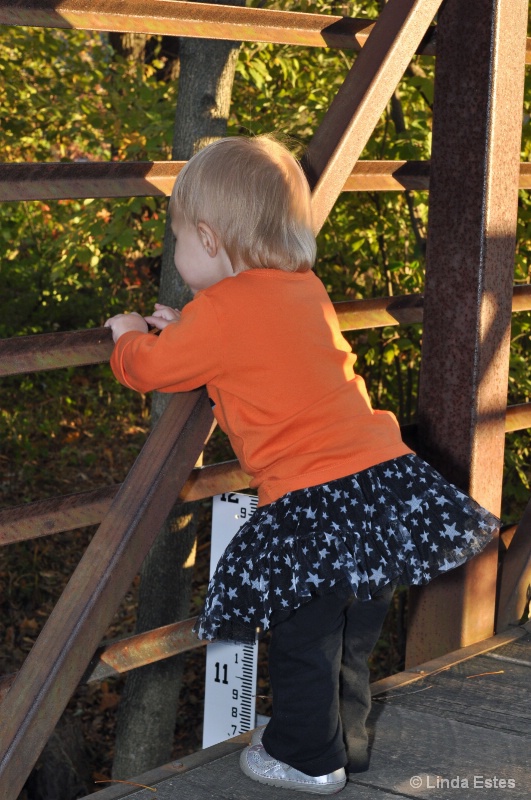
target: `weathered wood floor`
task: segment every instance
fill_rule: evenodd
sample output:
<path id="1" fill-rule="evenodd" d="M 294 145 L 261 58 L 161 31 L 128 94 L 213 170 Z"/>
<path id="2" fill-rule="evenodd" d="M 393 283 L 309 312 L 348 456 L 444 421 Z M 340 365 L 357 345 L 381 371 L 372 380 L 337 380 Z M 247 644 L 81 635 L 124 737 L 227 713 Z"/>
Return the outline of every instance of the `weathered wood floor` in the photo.
<path id="1" fill-rule="evenodd" d="M 374 684 L 370 728 L 373 739 L 370 769 L 351 778 L 339 796 L 344 800 L 396 800 L 400 798 L 429 798 L 433 800 L 506 800 L 531 797 L 531 623 L 490 639 Z M 115 800 L 126 797 L 136 800 L 269 800 L 311 796 L 263 786 L 248 779 L 239 771 L 238 758 L 247 737 L 243 736 L 210 748 L 132 780 L 150 789 L 117 783 L 91 796 L 100 800 Z"/>

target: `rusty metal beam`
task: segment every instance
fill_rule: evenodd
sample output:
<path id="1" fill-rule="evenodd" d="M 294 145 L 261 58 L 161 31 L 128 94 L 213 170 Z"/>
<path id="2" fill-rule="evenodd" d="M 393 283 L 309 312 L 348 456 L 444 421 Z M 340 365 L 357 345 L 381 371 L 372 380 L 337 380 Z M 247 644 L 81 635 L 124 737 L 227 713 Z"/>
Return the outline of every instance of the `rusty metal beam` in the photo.
<path id="1" fill-rule="evenodd" d="M 0 340 L 0 376 L 4 376 L 51 369 L 100 363 L 109 360 L 113 346 L 110 329 L 98 328 L 90 330 L 16 337 Z M 353 330 L 400 323 L 418 322 L 422 321 L 422 296 L 414 295 L 337 303 L 336 308 L 342 330 Z"/>
<path id="2" fill-rule="evenodd" d="M 524 284 L 522 285 L 516 285 L 513 287 L 512 308 L 513 313 L 521 311 L 531 311 L 531 284 Z"/>
<path id="3" fill-rule="evenodd" d="M 82 680 L 88 683 L 100 681 L 110 677 L 115 677 L 136 668 L 194 649 L 207 645 L 207 640 L 199 640 L 192 630 L 197 618 L 195 617 L 118 640 L 102 646 L 97 649 L 87 668 Z M 14 682 L 17 673 L 0 676 L 0 704 Z"/>
<path id="4" fill-rule="evenodd" d="M 204 640 L 199 640 L 192 630 L 197 618 L 195 617 L 125 638 L 101 647 L 97 650 L 86 671 L 84 678 L 85 682 L 94 682 L 122 674 L 136 668 L 203 646 L 208 643 Z"/>
<path id="5" fill-rule="evenodd" d="M 423 344 L 418 412 L 419 434 L 427 458 L 443 474 L 496 514 L 500 511 L 501 499 L 515 243 L 528 0 L 446 0 L 439 13 L 435 86 Z M 498 544 L 495 540 L 481 555 L 424 588 L 411 591 L 407 664 L 412 665 L 485 638 L 493 633 L 498 553 Z"/>
<path id="6" fill-rule="evenodd" d="M 52 534 L 100 523 L 109 509 L 122 484 L 118 484 L 106 488 L 51 498 L 20 506 L 0 510 L 0 546 L 23 540 L 42 537 Z M 207 498 L 220 493 L 239 491 L 249 487 L 250 478 L 241 468 L 237 460 L 221 463 L 193 469 L 179 494 L 179 500 L 184 503 Z"/>
<path id="7" fill-rule="evenodd" d="M 0 164 L 0 202 L 30 200 L 53 200 L 75 198 L 105 198 L 142 196 L 170 196 L 176 178 L 185 162 L 167 161 L 163 162 L 115 162 L 71 163 L 61 162 Z M 341 191 L 429 191 L 430 162 L 414 161 L 376 161 L 360 160 L 355 164 Z M 531 189 L 531 163 L 521 163 L 520 168 L 519 189 Z"/>
<path id="8" fill-rule="evenodd" d="M 75 198 L 105 198 L 142 196 L 170 196 L 176 178 L 185 162 L 179 161 L 159 162 L 115 162 L 71 163 L 61 162 L 0 164 L 0 202 L 30 200 L 53 200 Z M 376 161 L 360 160 L 354 166 L 341 191 L 429 191 L 430 162 L 414 161 Z M 520 168 L 519 189 L 531 189 L 531 163 L 521 163 Z"/>
<path id="9" fill-rule="evenodd" d="M 53 200 L 75 198 L 147 196 L 170 196 L 176 178 L 185 162 L 179 161 L 158 162 L 102 162 L 80 163 L 76 162 L 6 163 L 0 164 L 0 202 L 28 200 Z M 429 162 L 383 161 L 358 161 L 343 187 L 343 191 L 376 191 L 427 190 L 429 186 Z M 531 172 L 527 181 L 531 188 Z"/>
<path id="10" fill-rule="evenodd" d="M 505 422 L 505 433 L 510 433 L 531 428 L 531 403 L 524 403 L 507 407 Z"/>
<path id="11" fill-rule="evenodd" d="M 113 349 L 112 333 L 109 328 L 104 327 L 79 331 L 29 335 L 0 340 L 0 376 L 4 376 L 44 370 L 56 369 L 65 367 L 101 363 L 109 360 Z"/>
<path id="12" fill-rule="evenodd" d="M 179 161 L 159 162 L 103 162 L 81 163 L 74 162 L 8 163 L 0 164 L 0 202 L 30 200 L 53 200 L 74 198 L 152 196 L 170 196 L 176 178 L 185 162 Z M 427 190 L 429 186 L 429 162 L 381 161 L 360 161 L 354 167 L 343 188 L 344 191 L 376 191 Z M 527 182 L 531 188 L 531 171 Z"/>
<path id="13" fill-rule="evenodd" d="M 373 20 L 328 15 L 254 8 L 234 8 L 215 4 L 184 2 L 167 2 L 163 0 L 3 0 L 0 4 L 0 24 L 81 29 L 213 38 L 239 41 L 262 42 L 361 50 L 374 26 Z M 431 29 L 419 45 L 419 52 L 425 55 L 435 55 L 435 31 Z"/>
<path id="14" fill-rule="evenodd" d="M 412 191 L 429 190 L 429 170 L 430 166 L 428 161 L 381 161 L 359 160 L 355 164 L 341 191 L 401 191 L 405 189 Z"/>
<path id="15" fill-rule="evenodd" d="M 0 729 L 0 795 L 7 800 L 15 800 L 102 638 L 122 598 L 134 577 L 202 449 L 211 427 L 212 416 L 206 393 L 202 390 L 173 396 L 115 499 L 109 512 L 90 544 L 27 658 L 2 704 L 2 725 Z"/>
<path id="16" fill-rule="evenodd" d="M 341 191 L 401 191 L 405 189 L 412 191 L 429 191 L 430 185 L 430 161 L 380 161 L 358 160 Z M 519 188 L 523 190 L 531 190 L 531 164 L 523 161 L 520 165 Z"/>
<path id="17" fill-rule="evenodd" d="M 361 330 L 372 327 L 379 327 L 391 325 L 421 323 L 424 318 L 424 295 L 417 294 L 351 301 L 338 301 L 334 305 L 342 331 Z M 512 313 L 531 311 L 531 284 L 513 285 L 511 309 Z M 444 302 L 444 292 L 440 299 Z"/>
<path id="18" fill-rule="evenodd" d="M 110 329 L 98 328 L 89 330 L 15 337 L 0 340 L 0 376 L 19 374 L 36 371 L 102 363 L 110 358 L 113 346 Z M 407 295 L 340 302 L 334 304 L 342 331 L 351 331 L 400 324 L 420 323 L 423 319 L 423 295 Z M 512 312 L 531 311 L 531 285 L 526 284 L 513 287 Z"/>
<path id="19" fill-rule="evenodd" d="M 346 331 L 360 330 L 391 325 L 421 323 L 423 318 L 423 296 L 419 294 L 350 301 L 340 301 L 334 304 L 341 330 Z"/>
<path id="20" fill-rule="evenodd" d="M 366 44 L 358 56 L 313 137 L 302 162 L 313 193 L 312 200 L 315 230 L 320 231 L 345 183 L 345 175 L 350 174 L 422 38 L 429 27 L 440 5 L 442 0 L 389 0 L 385 5 Z"/>
<path id="21" fill-rule="evenodd" d="M 151 162 L 126 162 L 103 161 L 101 162 L 88 162 L 4 163 L 0 165 L 0 201 L 45 200 L 53 200 L 74 198 L 152 196 L 169 196 L 176 178 L 185 162 L 173 161 Z"/>
<path id="22" fill-rule="evenodd" d="M 164 0 L 79 0 L 1 0 L 0 5 L 0 24 L 87 30 L 129 32 L 232 40 L 336 48 L 359 51 L 365 43 L 375 24 L 367 19 L 253 8 L 231 10 L 230 7 L 189 2 L 181 2 L 171 5 Z M 432 56 L 436 54 L 436 27 L 431 26 L 416 51 L 419 55 Z M 531 37 L 526 44 L 526 64 L 531 64 Z"/>
<path id="23" fill-rule="evenodd" d="M 110 329 L 98 328 L 90 330 L 16 337 L 0 340 L 0 376 L 4 376 L 51 369 L 100 363 L 109 360 L 113 346 Z M 422 295 L 412 295 L 355 301 L 339 302 L 335 306 L 342 330 L 360 330 L 371 327 L 422 322 Z M 531 286 L 529 297 L 531 306 Z"/>
<path id="24" fill-rule="evenodd" d="M 19 541 L 39 538 L 64 531 L 77 529 L 100 523 L 109 509 L 120 487 L 120 484 L 95 490 L 53 497 L 20 506 L 0 509 L 0 545 L 7 545 Z"/>
<path id="25" fill-rule="evenodd" d="M 119 484 L 106 488 L 47 499 L 19 506 L 0 510 L 0 546 L 87 526 L 97 524 L 103 519 L 120 488 Z M 182 503 L 209 498 L 220 493 L 240 491 L 249 488 L 250 478 L 241 468 L 237 460 L 230 461 L 193 469 L 179 496 Z M 508 407 L 506 411 L 505 426 L 506 433 L 531 428 L 531 402 Z M 407 443 L 414 448 L 417 443 L 416 425 L 403 427 L 402 431 L 404 439 L 411 428 L 411 441 Z"/>

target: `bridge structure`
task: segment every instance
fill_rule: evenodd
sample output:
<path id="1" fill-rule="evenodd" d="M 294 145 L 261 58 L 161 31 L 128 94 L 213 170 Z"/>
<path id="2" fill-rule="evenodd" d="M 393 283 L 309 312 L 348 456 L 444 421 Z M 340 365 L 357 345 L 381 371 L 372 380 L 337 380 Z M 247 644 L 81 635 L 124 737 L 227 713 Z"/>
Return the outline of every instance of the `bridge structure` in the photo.
<path id="1" fill-rule="evenodd" d="M 320 229 L 342 191 L 429 190 L 429 223 L 424 294 L 337 303 L 336 308 L 343 331 L 416 322 L 423 324 L 421 377 L 417 424 L 404 433 L 438 470 L 496 514 L 501 508 L 505 433 L 531 427 L 531 403 L 507 407 L 511 314 L 531 310 L 531 285 L 513 286 L 518 189 L 531 189 L 531 169 L 520 161 L 525 68 L 531 61 L 527 0 L 388 0 L 377 20 L 161 0 L 20 0 L 0 3 L 0 24 L 147 33 L 344 48 L 357 52 L 354 63 L 333 99 L 303 158 L 312 191 L 316 231 Z M 531 665 L 528 628 L 520 624 L 529 606 L 531 577 L 531 508 L 529 504 L 520 523 L 469 563 L 425 587 L 411 590 L 406 671 L 375 686 L 373 763 L 367 776 L 344 790 L 359 798 L 398 796 L 447 797 L 445 780 L 473 781 L 474 758 L 480 758 L 477 775 L 516 783 L 500 787 L 524 797 L 531 774 L 529 758 L 529 712 L 515 713 L 514 698 L 530 710 L 523 687 Z M 173 504 L 246 488 L 249 480 L 235 461 L 195 468 L 211 429 L 212 415 L 204 390 L 174 395 L 123 484 L 0 511 L 1 545 L 98 523 L 99 528 L 18 674 L 0 682 L 0 795 L 15 800 L 80 680 L 98 680 L 197 646 L 190 619 L 102 647 L 101 639 Z M 182 162 L 21 163 L 0 165 L 0 200 L 168 195 Z M 399 81 L 416 52 L 436 58 L 432 154 L 429 162 L 365 162 L 358 159 Z M 146 787 L 112 787 L 101 792 L 102 799 L 133 794 L 151 796 L 155 783 L 160 797 L 176 797 L 176 780 L 183 798 L 250 797 L 250 789 L 232 763 L 244 741 L 235 739 L 142 777 Z M 107 360 L 113 347 L 108 329 L 98 329 L 15 338 L 0 342 L 0 371 L 4 375 L 96 363 Z M 447 774 L 411 772 L 416 762 L 405 757 L 414 747 L 441 759 Z M 385 756 L 385 739 L 393 736 L 400 744 L 396 763 Z M 492 771 L 498 743 L 505 743 L 504 772 Z M 480 786 L 458 786 L 462 797 L 475 797 Z M 458 690 L 469 698 L 458 708 L 449 702 Z M 492 673 L 506 677 L 488 684 L 476 677 Z M 253 786 L 253 797 L 271 796 L 271 790 Z M 500 705 L 505 699 L 511 721 L 503 723 Z M 484 710 L 483 721 L 472 710 L 479 703 Z"/>

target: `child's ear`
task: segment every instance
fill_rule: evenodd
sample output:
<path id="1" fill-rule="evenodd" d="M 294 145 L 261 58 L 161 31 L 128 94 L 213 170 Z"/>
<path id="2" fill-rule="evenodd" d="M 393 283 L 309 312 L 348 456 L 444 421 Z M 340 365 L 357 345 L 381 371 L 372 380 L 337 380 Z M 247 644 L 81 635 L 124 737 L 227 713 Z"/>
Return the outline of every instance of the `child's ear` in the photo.
<path id="1" fill-rule="evenodd" d="M 201 242 L 207 253 L 211 257 L 216 257 L 219 247 L 219 242 L 217 236 L 207 223 L 199 222 L 197 226 L 197 231 Z"/>

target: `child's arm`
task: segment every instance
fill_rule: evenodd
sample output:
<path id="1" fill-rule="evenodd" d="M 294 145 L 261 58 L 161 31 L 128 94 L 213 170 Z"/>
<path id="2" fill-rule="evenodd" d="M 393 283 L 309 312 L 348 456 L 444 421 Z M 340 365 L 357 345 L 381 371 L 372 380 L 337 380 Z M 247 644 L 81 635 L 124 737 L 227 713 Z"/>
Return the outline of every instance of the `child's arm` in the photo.
<path id="1" fill-rule="evenodd" d="M 184 306 L 181 314 L 173 309 L 163 306 L 156 309 L 153 318 L 163 328 L 158 336 L 147 333 L 147 322 L 140 318 L 145 327 L 141 330 L 131 327 L 116 342 L 110 362 L 115 377 L 124 385 L 142 392 L 156 389 L 164 392 L 189 391 L 207 383 L 220 373 L 223 361 L 218 320 L 210 301 L 205 295 L 197 294 L 193 301 Z M 114 317 L 107 321 L 109 325 L 121 324 L 122 317 L 130 323 L 132 314 Z M 151 316 L 146 320 L 151 323 Z"/>
<path id="2" fill-rule="evenodd" d="M 116 343 L 123 334 L 132 331 L 137 331 L 143 333 L 148 333 L 148 324 L 140 314 L 133 312 L 129 314 L 119 314 L 110 318 L 104 323 L 104 327 L 111 327 L 114 342 Z"/>

